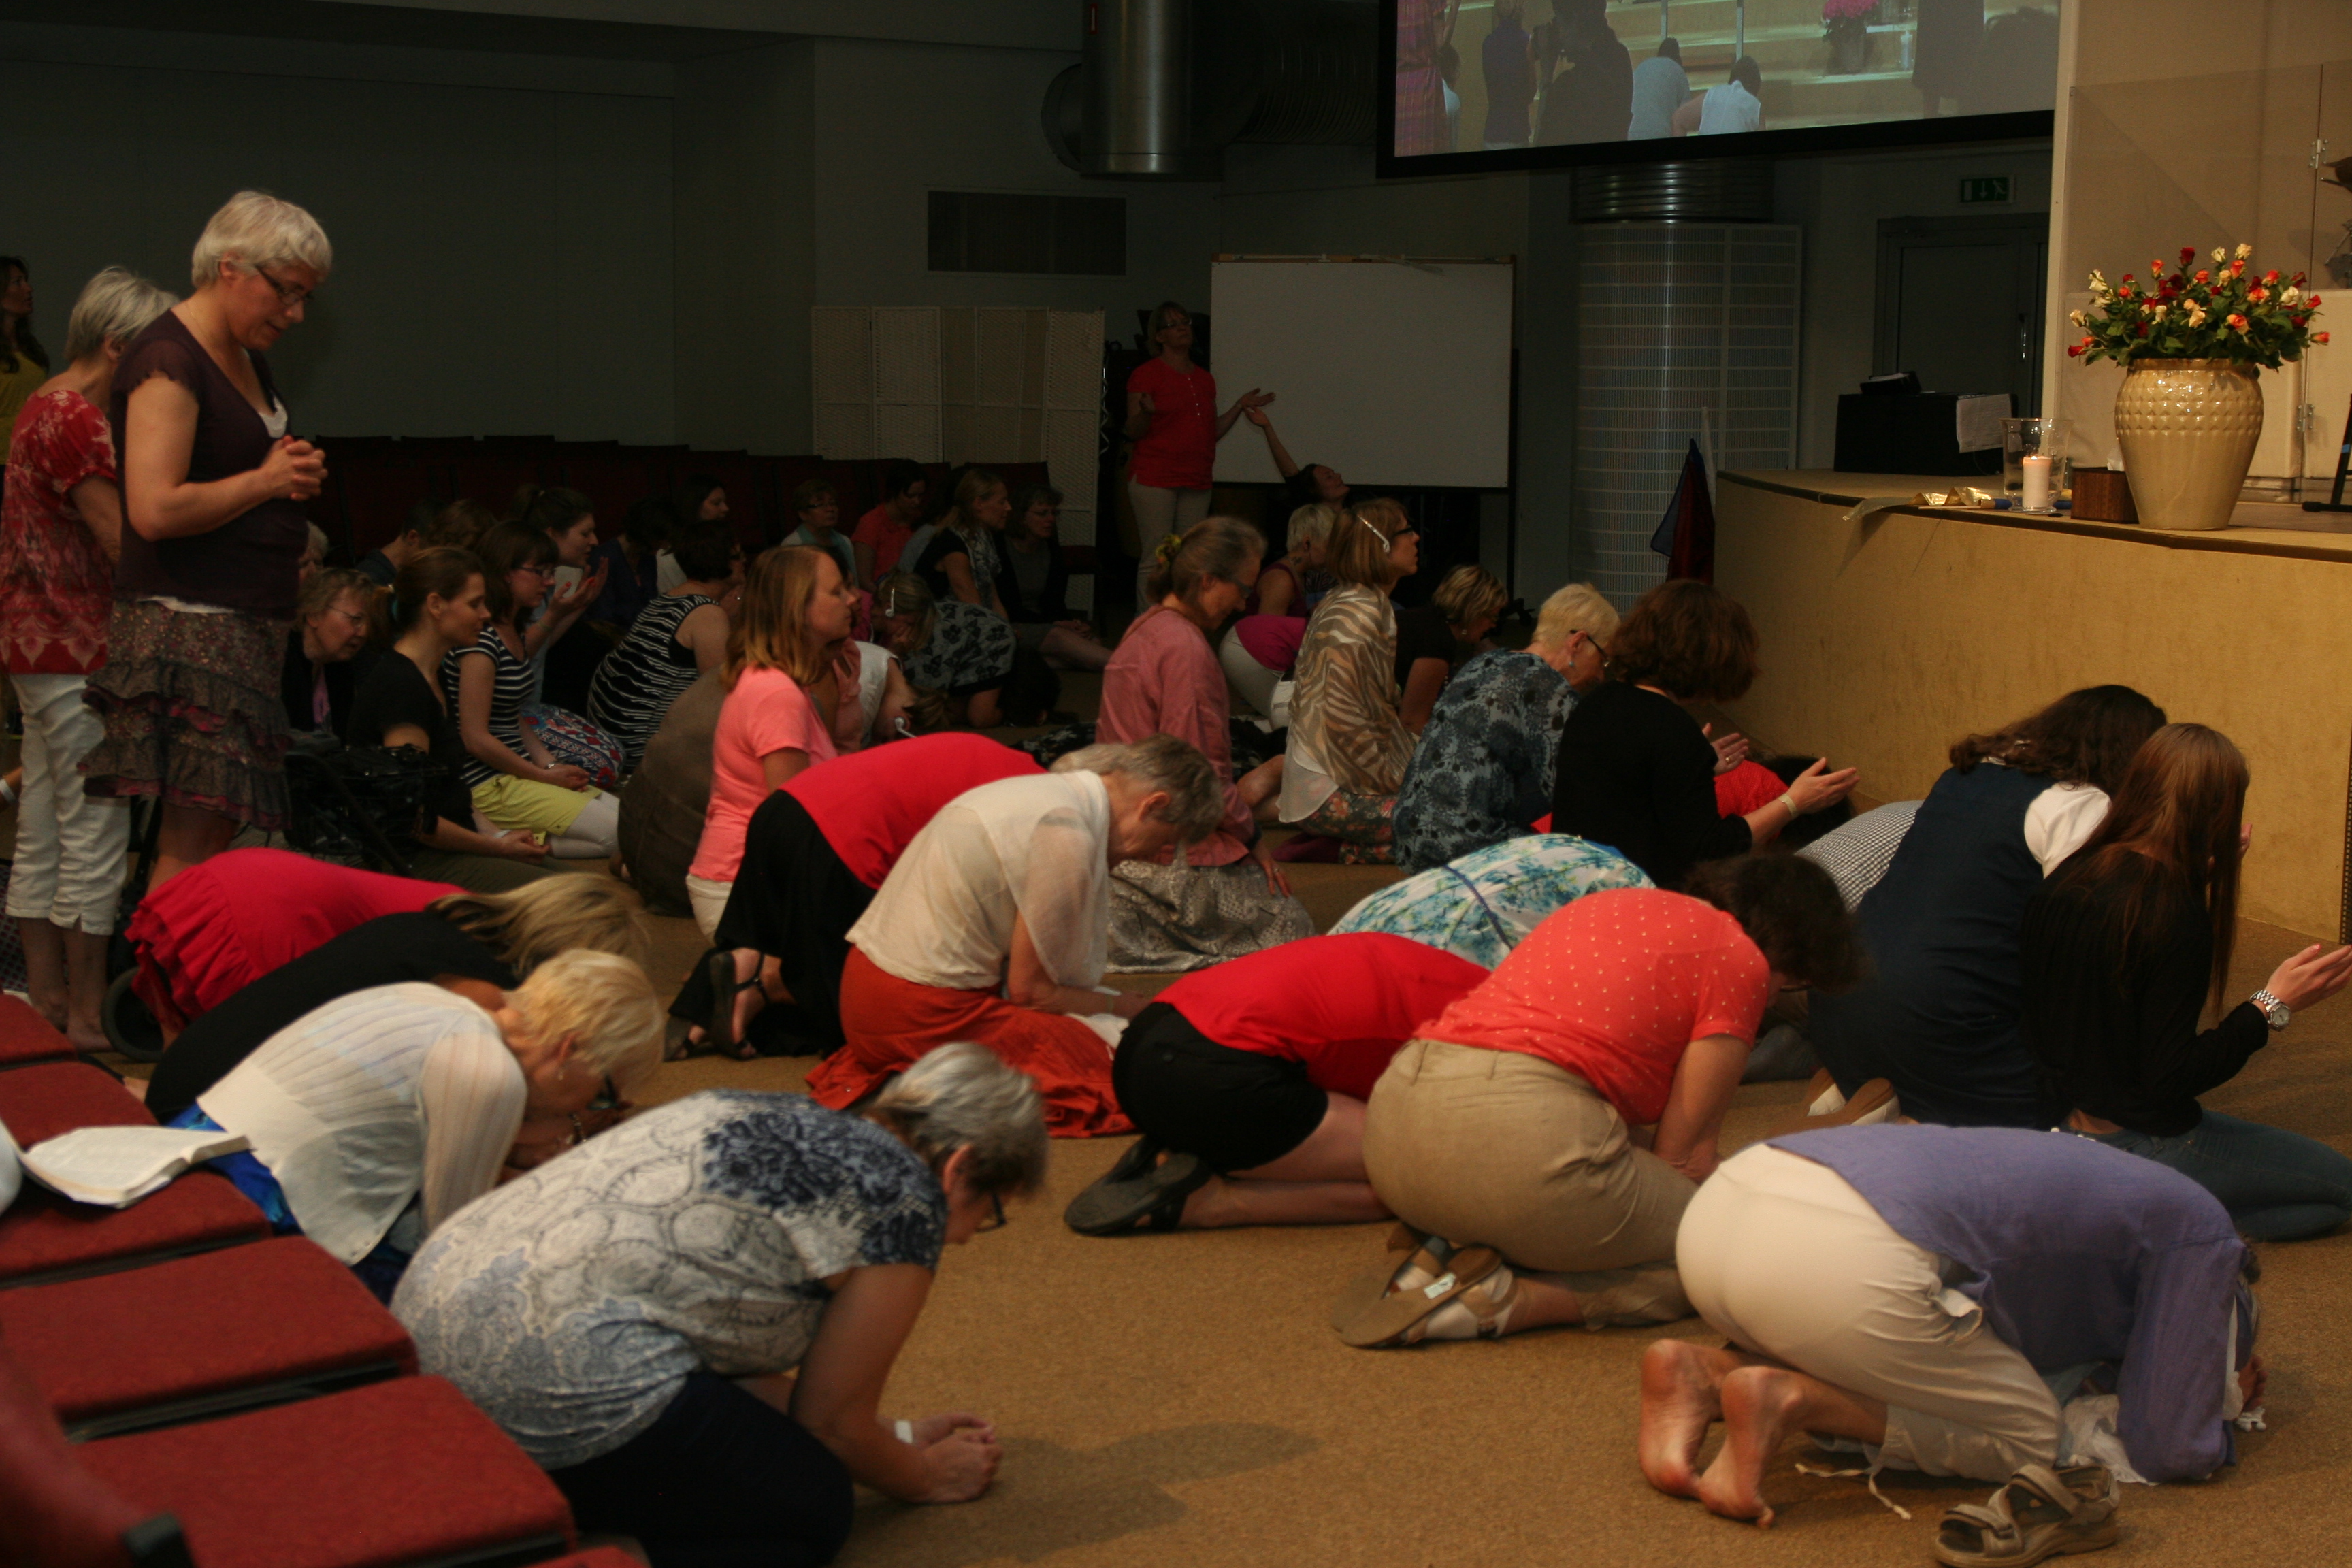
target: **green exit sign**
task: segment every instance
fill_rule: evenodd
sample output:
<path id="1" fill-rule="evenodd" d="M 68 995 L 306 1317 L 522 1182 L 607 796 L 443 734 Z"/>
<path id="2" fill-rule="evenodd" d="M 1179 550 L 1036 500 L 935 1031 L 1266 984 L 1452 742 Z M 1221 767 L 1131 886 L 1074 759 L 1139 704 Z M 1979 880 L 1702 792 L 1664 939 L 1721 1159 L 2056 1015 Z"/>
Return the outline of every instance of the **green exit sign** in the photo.
<path id="1" fill-rule="evenodd" d="M 1963 205 L 1982 204 L 2009 204 L 2011 200 L 2011 182 L 2008 175 L 1960 179 L 1959 184 L 1959 200 Z"/>

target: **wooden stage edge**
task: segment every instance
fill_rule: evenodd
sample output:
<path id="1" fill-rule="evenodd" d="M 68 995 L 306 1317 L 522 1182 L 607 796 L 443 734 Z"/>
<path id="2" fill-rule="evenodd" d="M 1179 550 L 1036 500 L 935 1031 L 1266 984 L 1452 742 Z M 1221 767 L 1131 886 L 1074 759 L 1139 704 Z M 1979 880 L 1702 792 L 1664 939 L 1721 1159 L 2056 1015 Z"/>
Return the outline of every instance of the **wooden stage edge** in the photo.
<path id="1" fill-rule="evenodd" d="M 2241 896 L 2243 917 L 2339 940 L 2352 928 L 2352 695 L 2339 666 L 2352 614 L 2352 531 L 2305 526 L 2299 509 L 2242 505 L 2240 522 L 2294 520 L 2296 526 L 2245 526 L 2194 534 L 2003 511 L 1916 507 L 1906 498 L 1969 483 L 1966 479 L 1798 470 L 1720 474 L 1715 581 L 1747 605 L 1762 637 L 1763 676 L 1728 716 L 1778 751 L 1814 752 L 1863 770 L 1859 792 L 1875 801 L 1920 798 L 1942 771 L 1953 742 L 2022 717 L 2070 689 L 2115 681 L 2142 690 L 2177 721 L 2204 722 L 2229 735 L 2247 755 L 2252 778 L 2247 813 L 2255 832 Z M 1905 503 L 1847 521 L 1858 500 L 1899 496 Z"/>

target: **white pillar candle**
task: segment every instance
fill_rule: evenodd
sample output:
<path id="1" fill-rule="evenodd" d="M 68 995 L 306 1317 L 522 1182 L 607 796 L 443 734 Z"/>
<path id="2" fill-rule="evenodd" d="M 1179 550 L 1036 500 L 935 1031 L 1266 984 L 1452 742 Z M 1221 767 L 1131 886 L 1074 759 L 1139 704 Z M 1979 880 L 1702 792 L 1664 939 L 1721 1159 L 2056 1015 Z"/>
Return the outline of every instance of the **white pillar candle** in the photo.
<path id="1" fill-rule="evenodd" d="M 2045 455 L 2032 454 L 2022 458 L 2022 507 L 2027 510 L 2047 510 L 2050 503 L 2051 458 Z"/>

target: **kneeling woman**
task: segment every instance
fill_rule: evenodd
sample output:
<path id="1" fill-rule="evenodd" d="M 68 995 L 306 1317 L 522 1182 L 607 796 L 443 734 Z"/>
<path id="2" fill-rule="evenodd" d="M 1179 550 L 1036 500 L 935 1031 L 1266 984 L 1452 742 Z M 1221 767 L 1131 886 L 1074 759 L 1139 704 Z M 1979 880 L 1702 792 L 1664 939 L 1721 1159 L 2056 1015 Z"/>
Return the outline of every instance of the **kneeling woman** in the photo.
<path id="1" fill-rule="evenodd" d="M 1867 1466 L 2002 1482 L 2027 1467 L 2060 1464 L 2069 1442 L 2061 1407 L 2090 1370 L 2086 1363 L 2115 1363 L 2115 1426 L 2132 1475 L 2151 1483 L 2208 1477 L 2234 1458 L 2231 1419 L 2262 1397 L 2262 1362 L 2252 1354 L 2254 1260 L 2221 1205 L 2189 1179 L 2087 1141 L 2021 1129 L 1846 1127 L 1786 1136 L 1742 1151 L 1725 1163 L 1688 1205 L 1676 1248 L 1692 1305 L 1731 1348 L 1654 1343 L 1643 1359 L 1640 1458 L 1651 1484 L 1718 1513 L 1769 1525 L 1774 1516 L 1760 1489 L 1765 1468 L 1800 1431 L 1829 1447 L 1860 1450 Z M 1951 1510 L 1937 1553 L 1945 1563 L 2031 1563 L 2105 1542 L 2095 1538 L 2109 1510 L 2082 1510 L 2083 1481 L 2109 1495 L 2098 1467 L 2074 1472 L 2077 1484 L 2027 1469 L 2014 1483 L 2050 1504 L 2025 1510 L 2025 1552 L 1992 1529 L 2010 1500 Z M 1728 1438 L 1704 1475 L 1696 1468 L 1707 1427 L 1724 1421 Z"/>
<path id="2" fill-rule="evenodd" d="M 1348 1342 L 1369 1345 L 1497 1335 L 1549 1324 L 1672 1321 L 1688 1310 L 1673 1265 L 1675 1229 L 1696 1185 L 1715 1168 L 1719 1125 L 1774 989 L 1802 983 L 1831 989 L 1851 982 L 1855 962 L 1848 917 L 1826 872 L 1789 856 L 1713 863 L 1691 873 L 1692 897 L 1655 890 L 1607 891 L 1580 899 L 1545 921 L 1482 985 L 1451 1007 L 1396 1056 L 1371 1095 L 1365 1125 L 1364 1160 L 1376 1192 L 1402 1222 L 1429 1239 L 1396 1270 L 1334 1317 Z"/>
<path id="3" fill-rule="evenodd" d="M 1549 917 L 1579 898 L 1604 890 L 1652 888 L 1651 879 L 1636 866 L 1607 848 L 1566 834 L 1528 834 L 1487 847 L 1380 889 L 1361 900 L 1333 927 L 1333 934 L 1383 931 L 1449 952 L 1491 971 Z"/>
<path id="4" fill-rule="evenodd" d="M 265 1210 L 280 1234 L 307 1234 L 386 1298 L 412 1254 L 446 1220 L 492 1187 L 524 1119 L 577 1115 L 612 1081 L 623 1091 L 658 1063 L 662 1015 L 642 967 L 612 954 L 573 951 L 542 963 L 494 1013 L 435 984 L 411 983 L 362 992 L 315 1010 L 267 1041 L 172 1123 L 246 1135 L 251 1150 L 213 1163 Z"/>
<path id="5" fill-rule="evenodd" d="M 1304 938 L 1185 975 L 1142 1010 L 1123 1037 L 1111 1071 L 1120 1105 L 1145 1135 L 1120 1164 L 1074 1201 L 1065 1217 L 1080 1233 L 1109 1236 L 1145 1221 L 1158 1230 L 1260 1224 L 1357 1223 L 1387 1217 L 1388 1211 L 1368 1183 L 1362 1154 L 1365 1099 L 1394 1054 L 1420 1027 L 1487 977 L 1478 965 L 1396 935 L 1366 933 Z"/>
<path id="6" fill-rule="evenodd" d="M 1055 1135 L 1089 1137 L 1129 1131 L 1110 1089 L 1110 1047 L 1086 1017 L 1108 1014 L 1132 1018 L 1142 999 L 1096 990 L 1107 964 L 1109 867 L 1125 858 L 1149 858 L 1169 844 L 1202 838 L 1221 819 L 1223 803 L 1218 778 L 1197 749 L 1168 736 L 1126 744 L 1092 746 L 1062 758 L 1048 775 L 1008 779 L 969 791 L 940 810 L 914 839 L 853 929 L 841 984 L 841 1022 L 846 1044 L 808 1075 L 807 1089 L 823 1105 L 846 1108 L 940 1044 L 976 1040 L 1039 1080 Z"/>
<path id="7" fill-rule="evenodd" d="M 635 1536 L 655 1568 L 725 1564 L 781 1568 L 829 1563 L 851 1531 L 855 1481 L 908 1503 L 965 1502 L 988 1489 L 1002 1453 L 991 1424 L 961 1412 L 892 1422 L 878 1412 L 892 1364 L 921 1311 L 945 1246 L 1003 1223 L 1003 1197 L 1038 1187 L 1048 1152 L 1035 1087 L 973 1045 L 934 1051 L 897 1079 L 862 1120 L 823 1110 L 798 1095 L 716 1089 L 666 1105 L 498 1192 L 444 1229 L 417 1258 L 393 1305 L 415 1340 L 424 1371 L 450 1378 L 552 1475 L 583 1529 Z"/>

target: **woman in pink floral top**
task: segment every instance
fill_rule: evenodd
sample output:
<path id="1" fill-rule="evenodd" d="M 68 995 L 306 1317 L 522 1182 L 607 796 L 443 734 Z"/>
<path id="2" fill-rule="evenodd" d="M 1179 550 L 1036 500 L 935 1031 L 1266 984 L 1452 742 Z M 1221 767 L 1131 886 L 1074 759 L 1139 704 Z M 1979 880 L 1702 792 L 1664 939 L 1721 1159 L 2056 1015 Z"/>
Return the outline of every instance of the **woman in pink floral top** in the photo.
<path id="1" fill-rule="evenodd" d="M 109 1049 L 99 1018 L 105 985 L 105 952 L 122 885 L 129 829 L 126 804 L 85 796 L 78 769 L 102 734 L 103 723 L 82 701 L 88 676 L 104 664 L 122 515 L 114 449 L 104 408 L 119 358 L 131 339 L 176 301 L 173 296 L 121 268 L 110 268 L 90 280 L 71 312 L 66 353 L 71 363 L 35 389 L 16 417 L 0 514 L 0 653 L 25 718 L 24 781 L 6 912 L 19 923 L 34 1005 L 82 1049 Z"/>

